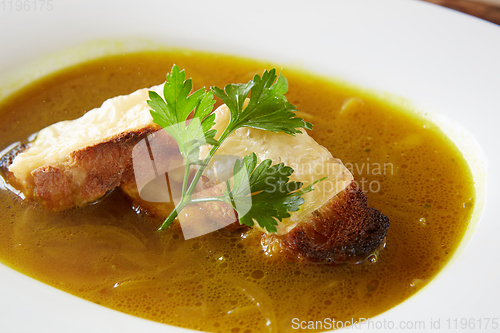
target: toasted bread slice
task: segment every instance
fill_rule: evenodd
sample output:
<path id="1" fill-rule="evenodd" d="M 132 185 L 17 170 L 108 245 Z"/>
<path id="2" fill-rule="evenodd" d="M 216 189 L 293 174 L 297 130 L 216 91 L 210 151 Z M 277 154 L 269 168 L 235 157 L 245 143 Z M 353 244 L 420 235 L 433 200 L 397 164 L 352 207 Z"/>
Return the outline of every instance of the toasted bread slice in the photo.
<path id="1" fill-rule="evenodd" d="M 101 107 L 92 110 L 76 120 L 59 122 L 43 129 L 37 133 L 36 139 L 15 155 L 4 168 L 9 182 L 22 191 L 27 199 L 34 199 L 54 210 L 60 210 L 75 206 L 80 206 L 98 199 L 111 190 L 118 186 L 128 177 L 133 176 L 132 159 L 132 150 L 136 143 L 149 134 L 159 130 L 159 126 L 153 123 L 147 103 L 149 89 L 161 93 L 162 85 L 148 89 L 141 89 L 131 94 L 112 98 L 104 102 Z"/>

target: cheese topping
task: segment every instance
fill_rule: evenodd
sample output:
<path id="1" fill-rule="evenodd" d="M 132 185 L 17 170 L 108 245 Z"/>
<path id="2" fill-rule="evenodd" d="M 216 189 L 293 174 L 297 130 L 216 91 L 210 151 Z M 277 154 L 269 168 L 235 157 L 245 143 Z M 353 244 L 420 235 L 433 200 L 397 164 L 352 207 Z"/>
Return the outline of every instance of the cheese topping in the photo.
<path id="1" fill-rule="evenodd" d="M 163 84 L 149 88 L 140 89 L 128 95 L 119 96 L 106 100 L 100 107 L 89 111 L 78 119 L 58 122 L 41 130 L 34 141 L 28 149 L 16 156 L 9 169 L 20 182 L 24 183 L 32 171 L 43 165 L 56 165 L 67 161 L 71 152 L 80 150 L 112 139 L 120 134 L 132 131 L 153 125 L 153 120 L 149 112 L 150 108 L 147 103 L 149 90 L 152 90 L 163 96 Z"/>

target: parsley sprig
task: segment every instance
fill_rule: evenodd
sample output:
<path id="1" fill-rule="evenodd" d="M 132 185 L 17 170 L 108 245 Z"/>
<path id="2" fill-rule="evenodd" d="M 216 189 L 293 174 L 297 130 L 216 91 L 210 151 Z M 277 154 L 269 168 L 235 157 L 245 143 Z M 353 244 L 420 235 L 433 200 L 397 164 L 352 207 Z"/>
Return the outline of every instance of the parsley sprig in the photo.
<path id="1" fill-rule="evenodd" d="M 217 150 L 227 137 L 239 128 L 248 127 L 294 135 L 300 133 L 300 128 L 313 129 L 311 124 L 295 116 L 296 109 L 284 96 L 288 89 L 288 84 L 286 78 L 276 74 L 275 69 L 264 71 L 262 77 L 256 75 L 247 84 L 230 84 L 221 89 L 213 86 L 209 92 L 202 89 L 192 92 L 192 80 L 185 78 L 184 70 L 180 70 L 175 64 L 167 76 L 164 88 L 164 99 L 150 90 L 148 102 L 154 122 L 162 127 L 178 143 L 180 152 L 184 160 L 185 170 L 180 201 L 161 226 L 160 230 L 168 228 L 180 211 L 187 205 L 200 202 L 219 201 L 231 204 L 238 214 L 240 224 L 252 226 L 256 223 L 269 232 L 276 232 L 276 226 L 282 219 L 290 216 L 289 212 L 297 211 L 304 202 L 302 195 L 313 190 L 313 185 L 322 179 L 304 188 L 302 183 L 288 180 L 294 170 L 282 163 L 273 166 L 271 160 L 265 160 L 258 164 L 254 153 L 244 157 L 242 161 L 236 161 L 233 172 L 233 180 L 226 180 L 226 189 L 223 196 L 192 198 L 195 187 Z M 215 115 L 212 110 L 215 103 L 214 95 L 220 98 L 230 109 L 230 122 L 218 139 L 214 139 L 217 131 L 211 128 L 215 125 Z M 199 160 L 199 148 L 207 144 L 212 146 L 204 160 Z M 189 182 L 189 173 L 193 165 L 198 165 L 194 178 Z M 251 206 L 243 204 L 251 195 Z M 245 99 L 250 99 L 246 105 Z"/>

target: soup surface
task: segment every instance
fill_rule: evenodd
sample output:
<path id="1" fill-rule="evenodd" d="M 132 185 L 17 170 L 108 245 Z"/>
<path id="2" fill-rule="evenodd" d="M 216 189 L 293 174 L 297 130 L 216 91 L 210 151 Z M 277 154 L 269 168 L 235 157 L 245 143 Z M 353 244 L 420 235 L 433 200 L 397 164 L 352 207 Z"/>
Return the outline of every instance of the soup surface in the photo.
<path id="1" fill-rule="evenodd" d="M 164 323 L 212 332 L 294 332 L 307 321 L 324 321 L 326 330 L 331 319 L 344 322 L 372 317 L 402 302 L 426 285 L 440 270 L 454 253 L 467 227 L 474 203 L 475 190 L 470 171 L 462 155 L 434 124 L 369 93 L 286 68 L 282 70 L 289 82 L 288 99 L 301 111 L 301 116 L 315 125 L 311 136 L 345 163 L 369 197 L 369 204 L 387 215 L 391 221 L 385 248 L 362 264 L 336 266 L 292 263 L 266 255 L 262 249 L 258 233 L 239 234 L 223 230 L 185 241 L 180 228 L 175 225 L 163 232 L 155 231 L 162 221 L 138 213 L 120 190 L 115 190 L 97 203 L 81 208 L 55 213 L 21 199 L 5 188 L 0 189 L 0 261 L 23 273 L 75 295 L 110 308 Z M 31 134 L 57 121 L 76 118 L 111 97 L 163 82 L 173 63 L 186 70 L 187 76 L 193 78 L 195 88 L 247 81 L 273 65 L 220 55 L 191 52 L 149 52 L 107 57 L 66 69 L 34 83 L 0 104 L 0 150 L 17 141 L 25 142 Z"/>

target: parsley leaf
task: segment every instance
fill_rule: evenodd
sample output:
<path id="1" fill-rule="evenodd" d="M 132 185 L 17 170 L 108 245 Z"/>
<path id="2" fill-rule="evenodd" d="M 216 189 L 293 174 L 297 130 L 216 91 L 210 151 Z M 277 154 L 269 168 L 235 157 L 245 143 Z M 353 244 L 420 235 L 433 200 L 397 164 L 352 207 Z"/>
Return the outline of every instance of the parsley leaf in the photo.
<path id="1" fill-rule="evenodd" d="M 200 89 L 192 93 L 192 79 L 185 80 L 185 75 L 184 70 L 180 70 L 178 66 L 174 65 L 164 85 L 164 101 L 156 92 L 150 91 L 148 105 L 153 109 L 150 112 L 154 122 L 162 127 L 166 132 L 172 136 L 179 146 L 180 152 L 189 165 L 198 162 L 199 148 L 207 143 L 214 145 L 218 145 L 218 143 L 214 138 L 216 131 L 211 129 L 215 122 L 215 114 L 212 113 L 215 102 L 212 93 Z M 193 118 L 188 121 L 187 118 L 194 111 Z"/>
<path id="2" fill-rule="evenodd" d="M 293 135 L 300 132 L 299 128 L 312 129 L 312 125 L 300 118 L 295 117 L 296 107 L 288 102 L 284 95 L 288 90 L 288 83 L 285 77 L 279 75 L 276 81 L 277 76 L 275 69 L 263 73 L 262 77 L 255 75 L 253 79 L 246 84 L 230 84 L 225 86 L 224 90 L 213 86 L 212 90 L 215 95 L 220 98 L 228 106 L 231 116 L 230 122 L 225 131 L 230 133 L 239 128 L 244 127 L 249 127 L 276 132 L 282 132 Z M 250 93 L 250 98 L 248 104 L 244 108 L 244 102 Z"/>
<path id="3" fill-rule="evenodd" d="M 238 159 L 234 166 L 233 181 L 226 181 L 226 189 L 223 196 L 191 199 L 195 186 L 219 147 L 228 136 L 240 127 L 249 127 L 294 135 L 301 132 L 299 128 L 312 129 L 311 124 L 295 116 L 296 107 L 288 102 L 284 95 L 288 90 L 288 83 L 282 75 L 277 76 L 275 69 L 263 73 L 262 77 L 255 75 L 253 79 L 245 84 L 230 84 L 225 86 L 224 90 L 213 86 L 209 92 L 201 89 L 191 93 L 192 87 L 191 79 L 186 80 L 184 71 L 174 65 L 164 85 L 164 100 L 155 92 L 149 92 L 148 104 L 154 110 L 150 111 L 154 122 L 163 127 L 166 132 L 171 135 L 178 144 L 180 152 L 184 159 L 185 169 L 181 198 L 176 207 L 161 226 L 160 230 L 167 228 L 185 206 L 195 202 L 218 201 L 230 203 L 239 215 L 239 223 L 251 226 L 256 222 L 269 232 L 276 232 L 277 222 L 290 216 L 289 212 L 297 211 L 304 200 L 301 195 L 313 190 L 313 186 L 323 178 L 302 189 L 302 183 L 288 180 L 294 169 L 283 164 L 271 165 L 271 160 L 266 160 L 257 165 L 257 156 L 253 154 L 244 157 L 242 163 Z M 222 99 L 230 111 L 230 122 L 217 141 L 215 138 L 216 130 L 211 130 L 215 123 L 215 116 L 213 112 L 214 94 Z M 203 161 L 199 161 L 199 147 L 210 143 L 211 149 Z M 192 164 L 199 164 L 198 168 L 191 182 L 187 181 Z M 187 118 L 192 114 L 192 119 Z"/>
<path id="4" fill-rule="evenodd" d="M 313 190 L 313 185 L 327 177 L 320 179 L 302 189 L 302 182 L 289 181 L 289 177 L 293 174 L 294 170 L 283 163 L 271 165 L 272 161 L 269 159 L 262 161 L 258 166 L 256 154 L 253 153 L 243 158 L 243 162 L 237 160 L 234 167 L 234 184 L 232 189 L 228 194 L 236 204 L 232 206 L 239 214 L 239 222 L 249 226 L 253 226 L 255 221 L 269 232 L 277 232 L 276 225 L 284 218 L 290 217 L 289 212 L 293 212 L 299 210 L 299 206 L 303 204 L 305 200 L 300 196 Z M 240 213 L 239 209 L 238 201 L 246 200 L 245 193 L 251 193 L 251 207 L 244 215 Z M 249 176 L 249 181 L 245 183 L 244 179 L 245 175 Z M 247 172 L 242 172 L 243 168 Z M 248 185 L 250 189 L 246 188 Z"/>

